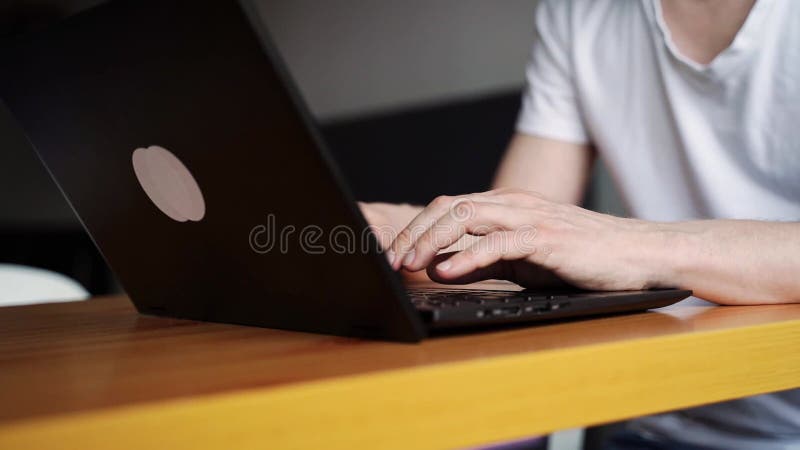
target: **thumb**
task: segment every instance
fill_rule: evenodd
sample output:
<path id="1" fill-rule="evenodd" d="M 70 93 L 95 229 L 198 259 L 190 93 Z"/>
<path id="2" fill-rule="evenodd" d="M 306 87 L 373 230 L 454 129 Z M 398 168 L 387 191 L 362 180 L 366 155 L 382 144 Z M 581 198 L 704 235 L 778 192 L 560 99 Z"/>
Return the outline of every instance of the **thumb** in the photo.
<path id="1" fill-rule="evenodd" d="M 480 268 L 466 274 L 459 276 L 449 276 L 445 273 L 443 274 L 436 270 L 436 265 L 450 258 L 458 252 L 439 253 L 427 268 L 426 271 L 428 275 L 433 281 L 444 284 L 465 284 L 494 279 L 513 281 L 510 277 L 507 268 L 509 261 L 499 261 L 486 267 Z"/>

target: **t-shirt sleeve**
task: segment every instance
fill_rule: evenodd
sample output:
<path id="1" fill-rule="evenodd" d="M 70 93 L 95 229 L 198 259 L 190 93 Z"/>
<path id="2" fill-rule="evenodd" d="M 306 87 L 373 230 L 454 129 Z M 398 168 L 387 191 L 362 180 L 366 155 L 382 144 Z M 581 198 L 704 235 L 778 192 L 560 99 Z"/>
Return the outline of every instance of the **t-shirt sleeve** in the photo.
<path id="1" fill-rule="evenodd" d="M 589 140 L 577 97 L 574 82 L 570 51 L 570 42 L 571 38 L 569 16 L 572 0 L 540 0 L 536 8 L 534 24 L 534 41 L 530 60 L 526 69 L 526 87 L 522 99 L 522 104 L 517 123 L 517 131 L 521 133 L 577 143 L 587 143 Z"/>

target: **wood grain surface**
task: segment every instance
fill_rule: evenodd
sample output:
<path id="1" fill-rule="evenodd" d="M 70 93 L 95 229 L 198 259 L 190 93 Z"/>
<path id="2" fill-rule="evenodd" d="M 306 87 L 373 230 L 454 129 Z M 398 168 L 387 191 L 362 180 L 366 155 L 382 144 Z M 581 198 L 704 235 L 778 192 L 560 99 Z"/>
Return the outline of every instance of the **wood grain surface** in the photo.
<path id="1" fill-rule="evenodd" d="M 800 305 L 736 307 L 678 306 L 662 311 L 433 338 L 417 345 L 388 343 L 266 329 L 139 316 L 124 296 L 73 303 L 0 308 L 0 448 L 45 448 L 57 438 L 64 448 L 85 448 L 89 442 L 120 446 L 119 435 L 134 427 L 141 431 L 125 440 L 125 449 L 168 442 L 176 447 L 211 448 L 221 437 L 236 435 L 239 448 L 298 447 L 355 448 L 455 447 L 495 441 L 572 426 L 617 420 L 632 416 L 800 386 Z M 308 433 L 308 421 L 328 423 Z"/>

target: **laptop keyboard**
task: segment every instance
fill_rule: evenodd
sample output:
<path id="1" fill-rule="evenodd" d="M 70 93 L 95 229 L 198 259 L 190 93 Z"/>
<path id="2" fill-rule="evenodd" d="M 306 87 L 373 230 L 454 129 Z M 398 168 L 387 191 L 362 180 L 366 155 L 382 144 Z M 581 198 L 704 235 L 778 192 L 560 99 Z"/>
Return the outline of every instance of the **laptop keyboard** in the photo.
<path id="1" fill-rule="evenodd" d="M 539 294 L 520 291 L 509 291 L 462 289 L 421 288 L 409 288 L 407 291 L 412 302 L 417 309 L 427 311 L 455 308 L 467 308 L 471 309 L 477 307 L 491 311 L 493 307 L 501 308 L 506 311 L 508 306 L 520 306 L 523 310 L 527 308 L 551 311 L 567 305 L 568 295 L 560 294 Z"/>
<path id="2" fill-rule="evenodd" d="M 674 290 L 669 290 L 659 298 L 658 293 L 654 291 L 635 291 L 595 292 L 569 288 L 554 290 L 523 291 L 434 288 L 411 287 L 407 289 L 408 295 L 423 321 L 432 329 L 439 329 L 530 321 L 539 321 L 571 317 L 639 311 L 651 308 L 661 307 L 675 302 Z M 678 291 L 684 297 L 691 294 L 687 291 Z"/>

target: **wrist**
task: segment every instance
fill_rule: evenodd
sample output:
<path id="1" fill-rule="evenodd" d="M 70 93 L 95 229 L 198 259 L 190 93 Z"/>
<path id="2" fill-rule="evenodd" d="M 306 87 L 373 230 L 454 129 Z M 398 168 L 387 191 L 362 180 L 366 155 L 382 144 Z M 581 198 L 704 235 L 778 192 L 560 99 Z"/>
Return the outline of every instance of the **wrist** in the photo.
<path id="1" fill-rule="evenodd" d="M 677 222 L 669 223 L 647 222 L 647 231 L 643 251 L 639 253 L 642 257 L 641 263 L 646 273 L 646 285 L 650 288 L 686 288 L 688 284 L 687 277 L 691 270 L 691 265 L 696 262 L 698 249 L 702 240 L 703 228 L 692 222 Z"/>

